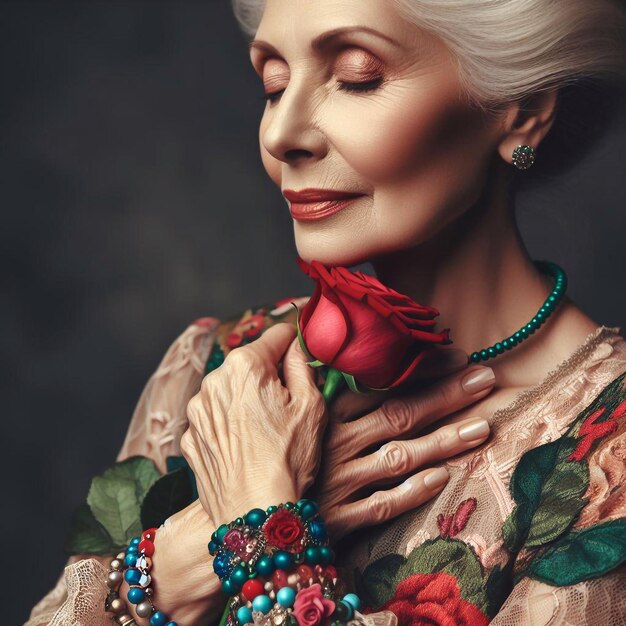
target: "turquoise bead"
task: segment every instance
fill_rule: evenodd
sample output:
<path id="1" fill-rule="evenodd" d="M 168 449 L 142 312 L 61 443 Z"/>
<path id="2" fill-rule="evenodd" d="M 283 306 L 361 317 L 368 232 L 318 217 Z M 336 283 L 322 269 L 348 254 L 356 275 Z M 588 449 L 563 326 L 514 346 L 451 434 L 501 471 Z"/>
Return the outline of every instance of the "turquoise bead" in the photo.
<path id="1" fill-rule="evenodd" d="M 139 537 L 135 537 L 131 540 L 130 545 L 135 546 L 139 545 L 140 541 L 141 543 L 141 538 Z"/>
<path id="2" fill-rule="evenodd" d="M 255 566 L 256 571 L 262 576 L 266 577 L 272 574 L 275 568 L 273 562 L 272 557 L 265 555 L 260 558 L 257 562 Z"/>
<path id="3" fill-rule="evenodd" d="M 529 334 L 527 327 L 523 327 L 519 332 L 520 332 L 521 336 L 525 339 L 529 336 L 530 332 Z"/>
<path id="4" fill-rule="evenodd" d="M 481 358 L 480 354 L 478 352 L 474 352 L 469 358 L 470 362 L 475 363 L 476 363 L 480 362 Z"/>
<path id="5" fill-rule="evenodd" d="M 502 345 L 506 351 L 507 350 L 512 349 L 513 345 L 509 339 L 510 338 L 507 338 L 503 340 Z"/>
<path id="6" fill-rule="evenodd" d="M 128 600 L 133 604 L 138 604 L 142 602 L 145 598 L 146 594 L 144 590 L 138 587 L 133 587 L 129 589 L 127 596 Z"/>
<path id="7" fill-rule="evenodd" d="M 487 360 L 489 356 L 487 350 L 484 350 L 484 349 L 480 351 L 480 356 L 482 360 Z"/>
<path id="8" fill-rule="evenodd" d="M 135 567 L 138 556 L 137 554 L 127 554 L 124 559 L 124 562 L 127 567 Z"/>
<path id="9" fill-rule="evenodd" d="M 317 514 L 319 509 L 318 504 L 311 500 L 305 500 L 300 506 L 300 513 L 303 519 L 307 520 L 313 518 Z"/>
<path id="10" fill-rule="evenodd" d="M 171 622 L 167 622 L 166 626 L 178 626 L 178 623 L 174 621 L 169 621 Z"/>
<path id="11" fill-rule="evenodd" d="M 512 347 L 516 346 L 518 342 L 518 340 L 515 336 L 511 336 L 507 339 Z"/>
<path id="12" fill-rule="evenodd" d="M 309 533 L 314 540 L 321 542 L 325 541 L 327 538 L 327 531 L 324 522 L 320 519 L 310 521 L 308 526 L 309 530 Z"/>
<path id="13" fill-rule="evenodd" d="M 237 614 L 237 619 L 240 625 L 248 624 L 253 622 L 252 616 L 252 612 L 250 608 L 246 606 L 243 606 L 238 609 Z"/>
<path id="14" fill-rule="evenodd" d="M 344 601 L 348 603 L 356 610 L 360 610 L 361 606 L 361 602 L 359 598 L 356 594 L 352 593 L 348 593 L 343 597 L 343 601 Z"/>
<path id="15" fill-rule="evenodd" d="M 138 550 L 137 546 L 129 546 L 127 549 L 127 554 L 138 554 Z"/>
<path id="16" fill-rule="evenodd" d="M 283 587 L 279 589 L 276 595 L 276 598 L 279 604 L 286 608 L 293 607 L 295 601 L 296 593 L 294 589 L 290 587 Z"/>
<path id="17" fill-rule="evenodd" d="M 124 578 L 129 585 L 134 585 L 138 584 L 142 575 L 138 569 L 130 568 L 124 572 Z"/>
<path id="18" fill-rule="evenodd" d="M 267 508 L 267 514 L 269 515 L 277 511 L 278 509 L 278 507 L 274 505 L 272 505 Z"/>
<path id="19" fill-rule="evenodd" d="M 229 528 L 227 524 L 222 524 L 217 530 L 217 539 L 220 544 L 223 542 L 223 539 L 226 534 L 229 530 Z"/>
<path id="20" fill-rule="evenodd" d="M 486 349 L 490 357 L 495 357 L 497 353 L 494 347 L 492 346 Z"/>
<path id="21" fill-rule="evenodd" d="M 254 598 L 252 602 L 252 606 L 253 610 L 257 611 L 261 611 L 263 614 L 267 614 L 273 607 L 273 603 L 270 597 L 266 595 L 259 595 Z"/>
<path id="22" fill-rule="evenodd" d="M 288 552 L 284 551 L 276 551 L 273 556 L 273 561 L 276 569 L 282 569 L 286 571 L 292 568 L 294 564 L 294 558 L 292 554 Z"/>
<path id="23" fill-rule="evenodd" d="M 553 294 L 552 294 L 548 297 L 548 301 L 555 303 L 557 299 L 555 295 Z"/>
<path id="24" fill-rule="evenodd" d="M 305 562 L 309 565 L 317 565 L 320 561 L 320 554 L 319 549 L 315 546 L 308 546 L 305 550 Z"/>
<path id="25" fill-rule="evenodd" d="M 267 514 L 264 510 L 259 508 L 255 508 L 250 511 L 246 516 L 246 523 L 252 527 L 259 528 L 264 523 L 267 518 Z"/>
<path id="26" fill-rule="evenodd" d="M 339 602 L 347 607 L 347 613 L 346 620 L 350 620 L 353 618 L 354 614 L 354 607 L 349 603 L 343 600 Z"/>
<path id="27" fill-rule="evenodd" d="M 210 541 L 208 545 L 208 549 L 211 555 L 215 555 L 216 551 L 217 551 L 219 546 L 218 545 L 215 541 Z"/>
<path id="28" fill-rule="evenodd" d="M 334 552 L 331 547 L 325 546 L 320 546 L 319 549 L 320 564 L 324 565 L 328 565 L 332 563 L 334 559 Z"/>
<path id="29" fill-rule="evenodd" d="M 497 353 L 500 354 L 504 352 L 504 348 L 502 344 L 499 342 L 497 342 L 494 347 Z"/>
<path id="30" fill-rule="evenodd" d="M 295 508 L 295 504 L 292 502 L 286 502 L 284 506 L 284 508 L 288 510 L 292 510 Z"/>
<path id="31" fill-rule="evenodd" d="M 150 626 L 165 626 L 167 619 L 166 615 L 162 612 L 157 610 L 151 615 L 149 622 Z"/>
<path id="32" fill-rule="evenodd" d="M 244 523 L 244 519 L 241 517 L 239 517 L 235 519 L 235 524 L 239 526 L 242 526 Z"/>
<path id="33" fill-rule="evenodd" d="M 234 589 L 232 583 L 227 579 L 222 581 L 222 590 L 229 596 L 234 594 L 236 590 Z"/>
<path id="34" fill-rule="evenodd" d="M 248 580 L 249 576 L 248 569 L 244 566 L 238 565 L 231 574 L 230 579 L 234 584 L 241 586 Z"/>

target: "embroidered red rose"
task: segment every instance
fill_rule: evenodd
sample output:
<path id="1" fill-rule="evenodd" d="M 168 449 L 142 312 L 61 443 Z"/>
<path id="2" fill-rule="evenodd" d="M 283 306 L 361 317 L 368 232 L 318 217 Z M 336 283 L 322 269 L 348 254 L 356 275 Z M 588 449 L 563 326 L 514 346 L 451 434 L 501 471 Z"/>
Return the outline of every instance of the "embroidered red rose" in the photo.
<path id="1" fill-rule="evenodd" d="M 263 531 L 268 542 L 273 546 L 297 553 L 302 549 L 301 541 L 304 535 L 304 528 L 302 522 L 292 511 L 281 509 L 269 516 L 263 526 Z"/>
<path id="2" fill-rule="evenodd" d="M 459 586 L 455 577 L 444 572 L 428 574 L 414 574 L 403 580 L 397 585 L 394 597 L 375 610 L 363 608 L 362 613 L 369 613 L 388 610 L 394 613 L 398 619 L 398 626 L 423 626 L 427 624 L 431 626 L 483 626 L 489 623 L 489 618 L 474 605 L 461 598 Z"/>
<path id="3" fill-rule="evenodd" d="M 314 359 L 313 366 L 326 365 L 343 375 L 353 391 L 359 390 L 358 386 L 375 389 L 396 387 L 409 378 L 429 351 L 438 344 L 450 344 L 449 328 L 437 333 L 433 331 L 439 311 L 433 307 L 420 305 L 404 295 L 386 287 L 374 277 L 360 272 L 352 272 L 343 267 L 328 268 L 314 260 L 309 264 L 297 256 L 300 269 L 316 281 L 315 293 L 298 314 L 298 332 L 305 351 Z"/>
<path id="4" fill-rule="evenodd" d="M 308 587 L 299 590 L 296 596 L 293 609 L 293 614 L 297 620 L 299 626 L 321 626 L 326 620 L 335 611 L 335 602 L 323 596 L 321 585 L 318 582 Z"/>

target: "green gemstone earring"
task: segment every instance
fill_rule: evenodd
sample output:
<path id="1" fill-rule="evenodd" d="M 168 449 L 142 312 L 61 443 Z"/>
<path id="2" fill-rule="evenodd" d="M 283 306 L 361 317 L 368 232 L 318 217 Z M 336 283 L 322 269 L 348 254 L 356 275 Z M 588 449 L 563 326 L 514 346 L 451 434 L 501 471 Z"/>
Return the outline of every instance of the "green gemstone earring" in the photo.
<path id="1" fill-rule="evenodd" d="M 518 345 L 541 327 L 556 308 L 566 292 L 567 286 L 567 277 L 565 271 L 556 263 L 549 261 L 533 261 L 539 270 L 552 276 L 555 280 L 555 286 L 533 318 L 525 325 L 510 336 L 485 349 L 474 352 L 468 357 L 468 364 L 475 363 L 493 358 Z"/>
<path id="2" fill-rule="evenodd" d="M 527 170 L 532 166 L 535 160 L 536 150 L 530 146 L 524 145 L 518 145 L 514 150 L 512 156 L 512 162 L 519 170 Z"/>

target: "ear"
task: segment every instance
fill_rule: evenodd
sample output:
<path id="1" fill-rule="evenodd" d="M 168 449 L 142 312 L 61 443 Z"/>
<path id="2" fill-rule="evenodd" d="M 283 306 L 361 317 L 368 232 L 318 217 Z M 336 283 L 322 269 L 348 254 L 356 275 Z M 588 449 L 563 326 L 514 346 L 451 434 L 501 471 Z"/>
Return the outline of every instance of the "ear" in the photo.
<path id="1" fill-rule="evenodd" d="M 512 163 L 513 150 L 519 145 L 528 145 L 537 150 L 540 143 L 548 132 L 554 121 L 557 109 L 557 88 L 545 91 L 538 92 L 520 102 L 515 102 L 508 107 L 504 116 L 503 129 L 504 133 L 498 146 L 498 150 L 502 158 L 508 163 Z"/>

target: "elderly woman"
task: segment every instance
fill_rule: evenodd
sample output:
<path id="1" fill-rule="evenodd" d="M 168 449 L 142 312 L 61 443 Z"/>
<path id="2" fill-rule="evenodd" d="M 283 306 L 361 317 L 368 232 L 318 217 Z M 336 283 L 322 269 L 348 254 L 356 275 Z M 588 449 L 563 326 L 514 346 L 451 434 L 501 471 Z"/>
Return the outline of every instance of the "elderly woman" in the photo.
<path id="1" fill-rule="evenodd" d="M 132 543 L 123 556 L 73 556 L 56 588 L 33 609 L 28 625 L 95 624 L 205 624 L 253 622 L 235 608 L 224 610 L 227 598 L 215 564 L 217 528 L 254 511 L 311 497 L 324 519 L 338 572 L 300 569 L 284 580 L 267 571 L 257 591 L 283 603 L 255 613 L 254 624 L 366 623 L 411 626 L 426 624 L 626 624 L 626 384 L 626 344 L 618 328 L 599 325 L 563 294 L 567 279 L 555 264 L 532 262 L 515 225 L 513 189 L 536 172 L 552 173 L 582 155 L 599 128 L 612 92 L 625 76 L 625 16 L 610 0 L 234 0 L 235 15 L 250 38 L 250 56 L 267 98 L 259 135 L 262 164 L 287 200 L 302 268 L 319 282 L 331 268 L 371 262 L 382 284 L 414 301 L 435 305 L 455 347 L 440 347 L 404 387 L 358 395 L 347 389 L 326 405 L 318 376 L 296 335 L 296 311 L 310 302 L 306 296 L 254 307 L 227 321 L 207 316 L 192 323 L 172 345 L 141 396 L 118 461 L 143 455 L 165 472 L 167 458 L 182 452 L 195 474 L 199 498 L 144 535 L 139 557 Z M 328 597 L 319 600 L 320 618 L 290 609 L 285 586 L 303 587 L 324 576 L 341 579 L 350 593 L 327 613 Z M 121 576 L 121 558 L 142 559 L 154 585 Z M 150 597 L 130 598 L 141 585 L 154 590 Z M 580 119 L 580 102 L 586 102 L 588 119 Z"/>

